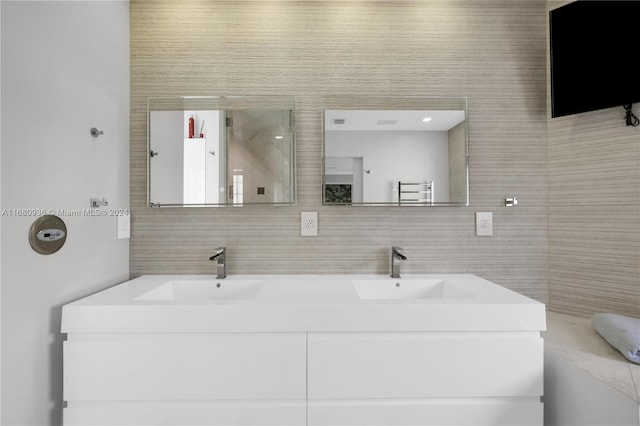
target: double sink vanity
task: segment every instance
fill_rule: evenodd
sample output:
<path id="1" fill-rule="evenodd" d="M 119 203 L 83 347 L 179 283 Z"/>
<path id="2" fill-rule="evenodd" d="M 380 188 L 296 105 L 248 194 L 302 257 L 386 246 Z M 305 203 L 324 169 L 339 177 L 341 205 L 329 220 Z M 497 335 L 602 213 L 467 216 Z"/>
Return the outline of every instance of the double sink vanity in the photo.
<path id="1" fill-rule="evenodd" d="M 543 342 L 539 332 L 545 329 L 545 305 L 471 274 L 406 275 L 400 278 L 378 275 L 234 275 L 221 279 L 204 275 L 144 275 L 63 307 L 62 332 L 68 334 L 64 346 L 64 425 L 365 425 L 543 425 Z"/>
<path id="2" fill-rule="evenodd" d="M 218 275 L 144 275 L 64 306 L 61 331 L 68 336 L 64 344 L 64 425 L 414 425 L 543 425 L 543 342 L 539 332 L 545 329 L 545 305 L 473 275 L 399 275 L 398 261 L 405 257 L 397 247 L 392 249 L 391 275 L 224 275 L 224 251 L 221 247 L 210 260 L 218 261 Z M 295 166 L 296 98 L 271 97 L 176 97 L 148 99 L 148 208 L 244 206 L 248 204 L 293 205 L 296 197 Z M 322 202 L 323 206 L 386 206 L 393 208 L 469 206 L 466 97 L 397 98 L 369 97 L 323 97 Z"/>

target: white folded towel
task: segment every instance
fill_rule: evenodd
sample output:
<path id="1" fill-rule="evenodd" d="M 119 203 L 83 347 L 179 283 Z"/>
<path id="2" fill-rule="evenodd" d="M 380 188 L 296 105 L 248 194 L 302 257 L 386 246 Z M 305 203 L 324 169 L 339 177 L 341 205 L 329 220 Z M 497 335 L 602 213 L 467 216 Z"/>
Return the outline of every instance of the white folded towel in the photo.
<path id="1" fill-rule="evenodd" d="M 640 319 L 621 315 L 606 313 L 599 313 L 592 316 L 591 322 L 594 328 L 608 343 L 619 351 L 629 360 L 640 365 Z"/>

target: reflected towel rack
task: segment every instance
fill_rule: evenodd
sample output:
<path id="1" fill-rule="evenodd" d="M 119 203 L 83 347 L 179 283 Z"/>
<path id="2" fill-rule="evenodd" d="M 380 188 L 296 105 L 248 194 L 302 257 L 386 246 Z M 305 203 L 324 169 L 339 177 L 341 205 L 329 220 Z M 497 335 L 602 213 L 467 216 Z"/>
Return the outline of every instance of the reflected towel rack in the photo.
<path id="1" fill-rule="evenodd" d="M 433 181 L 427 182 L 406 182 L 398 181 L 398 195 L 399 205 L 425 205 L 423 204 L 432 205 L 434 201 L 434 186 Z"/>

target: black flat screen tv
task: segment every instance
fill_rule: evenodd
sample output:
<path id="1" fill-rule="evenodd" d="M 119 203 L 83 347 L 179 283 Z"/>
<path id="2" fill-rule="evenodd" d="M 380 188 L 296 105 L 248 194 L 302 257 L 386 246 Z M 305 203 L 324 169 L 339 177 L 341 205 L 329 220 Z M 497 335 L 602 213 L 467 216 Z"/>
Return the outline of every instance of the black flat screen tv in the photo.
<path id="1" fill-rule="evenodd" d="M 640 102 L 640 53 L 638 49 L 640 37 L 640 1 L 590 0 L 578 0 L 549 12 L 550 44 L 551 97 L 552 118 Z"/>

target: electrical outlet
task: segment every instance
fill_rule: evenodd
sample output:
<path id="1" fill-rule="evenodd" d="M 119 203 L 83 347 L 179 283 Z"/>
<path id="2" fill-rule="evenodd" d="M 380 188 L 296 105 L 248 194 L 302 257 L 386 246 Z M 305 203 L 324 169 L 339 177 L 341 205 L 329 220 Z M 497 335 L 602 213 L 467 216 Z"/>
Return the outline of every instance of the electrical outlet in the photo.
<path id="1" fill-rule="evenodd" d="M 492 212 L 476 212 L 476 236 L 493 236 L 493 216 Z"/>
<path id="2" fill-rule="evenodd" d="M 301 212 L 301 236 L 318 236 L 318 212 Z"/>

